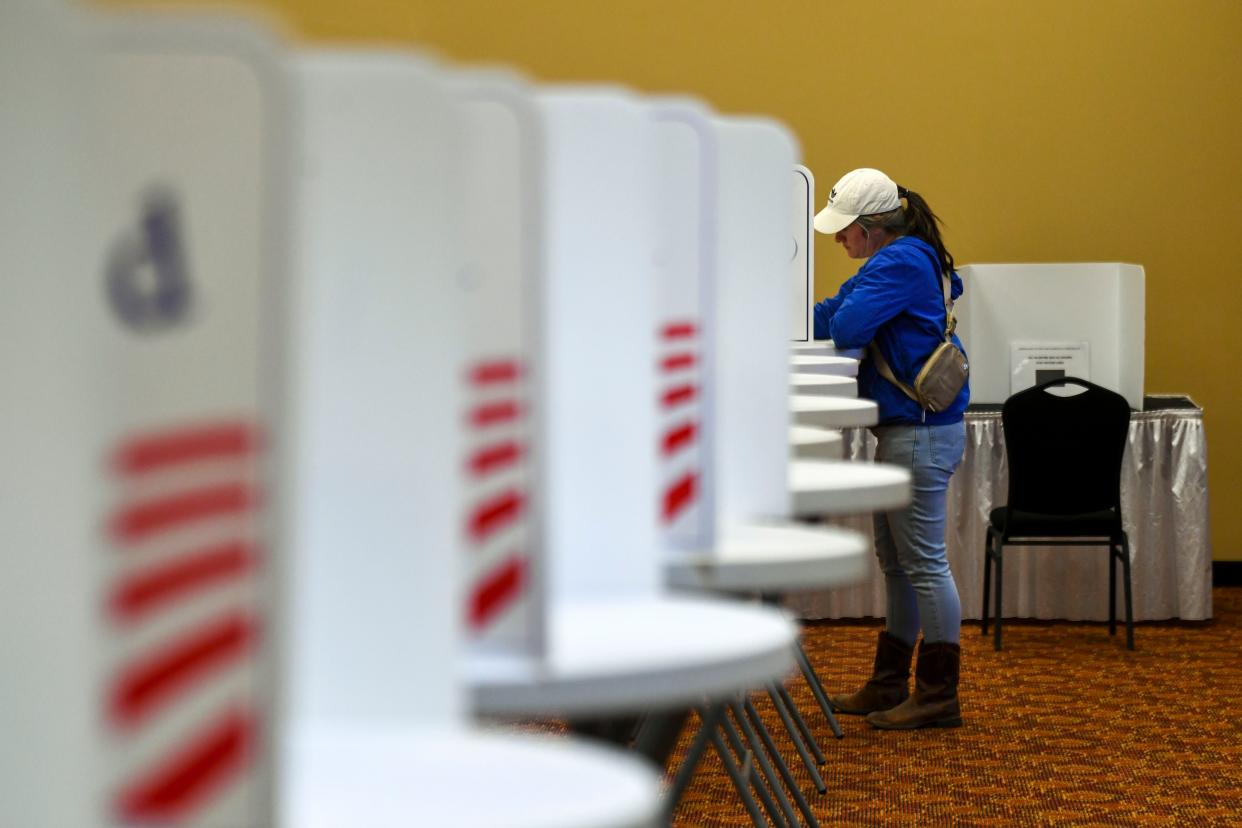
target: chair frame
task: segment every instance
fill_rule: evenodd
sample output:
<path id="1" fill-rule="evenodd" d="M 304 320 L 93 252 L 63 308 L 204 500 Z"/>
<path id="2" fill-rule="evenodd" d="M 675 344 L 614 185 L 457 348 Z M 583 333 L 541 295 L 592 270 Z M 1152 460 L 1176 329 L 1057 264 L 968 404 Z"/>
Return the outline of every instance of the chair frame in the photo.
<path id="1" fill-rule="evenodd" d="M 1072 523 L 1064 526 L 1065 531 L 1047 531 L 1047 526 L 1015 525 L 1014 480 L 1011 476 L 1010 488 L 1003 525 L 997 526 L 995 509 L 989 516 L 985 539 L 985 549 L 981 629 L 983 636 L 988 633 L 989 602 L 992 580 L 992 563 L 996 564 L 994 612 L 994 650 L 1001 651 L 1003 616 L 1003 555 L 1005 546 L 1107 546 L 1109 550 L 1109 635 L 1116 635 L 1116 575 L 1118 561 L 1122 566 L 1125 598 L 1127 650 L 1134 650 L 1131 563 L 1129 540 L 1122 523 L 1119 482 L 1116 497 L 1108 509 L 1113 518 L 1102 525 L 1087 527 L 1098 531 L 1075 533 Z M 1037 385 L 1006 400 L 1002 416 L 1003 425 L 1009 427 L 1011 405 L 1022 399 L 1022 420 L 1026 421 L 1035 410 L 1029 408 L 1036 398 L 1029 396 L 1058 386 L 1073 385 L 1095 394 L 1113 398 L 1108 404 L 1120 406 L 1129 422 L 1129 409 L 1122 398 L 1114 392 L 1077 377 L 1062 377 Z M 1123 442 L 1119 459 L 1125 454 Z M 1010 448 L 1007 442 L 1006 453 L 1010 457 Z M 1030 508 L 1024 504 L 1017 508 Z"/>
<path id="2" fill-rule="evenodd" d="M 1002 650 L 1002 629 L 1003 551 L 1005 546 L 1108 546 L 1110 550 L 1109 575 L 1109 636 L 1116 635 L 1116 577 L 1117 563 L 1121 562 L 1123 577 L 1127 650 L 1134 650 L 1131 565 L 1128 536 L 1123 529 L 1117 537 L 1076 536 L 1072 538 L 1019 537 L 1007 537 L 997 532 L 989 523 L 985 537 L 985 548 L 981 632 L 986 636 L 988 632 L 989 618 L 988 606 L 990 594 L 992 562 L 996 564 L 994 614 L 994 651 Z"/>

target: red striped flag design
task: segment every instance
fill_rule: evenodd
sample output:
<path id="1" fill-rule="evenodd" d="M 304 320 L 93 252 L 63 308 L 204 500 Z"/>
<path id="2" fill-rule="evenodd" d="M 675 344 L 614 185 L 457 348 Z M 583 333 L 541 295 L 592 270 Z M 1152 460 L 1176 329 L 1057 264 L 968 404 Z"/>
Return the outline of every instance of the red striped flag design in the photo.
<path id="1" fill-rule="evenodd" d="M 683 455 L 697 445 L 699 437 L 696 406 L 699 398 L 699 386 L 694 375 L 699 365 L 698 342 L 699 327 L 695 320 L 668 320 L 659 330 L 661 354 L 659 360 L 661 387 L 659 399 L 664 424 L 659 447 L 664 460 L 666 480 L 663 494 L 661 518 L 667 525 L 683 515 L 697 498 L 697 462 L 687 472 Z"/>
<path id="2" fill-rule="evenodd" d="M 144 767 L 122 766 L 113 798 L 115 816 L 128 824 L 172 823 L 192 819 L 248 772 L 257 723 L 248 689 L 229 690 L 226 711 L 202 712 L 201 699 L 218 694 L 218 686 L 246 687 L 235 679 L 249 675 L 261 643 L 261 612 L 235 588 L 250 586 L 262 562 L 254 528 L 263 497 L 254 484 L 256 464 L 263 442 L 257 428 L 247 420 L 216 420 L 176 427 L 152 429 L 120 440 L 107 463 L 120 497 L 105 525 L 114 553 L 114 574 L 105 595 L 106 608 L 122 644 L 131 635 L 137 646 L 118 646 L 102 705 L 123 744 L 142 739 Z"/>
<path id="3" fill-rule="evenodd" d="M 523 529 L 527 518 L 527 498 L 525 477 L 526 443 L 525 366 L 517 359 L 497 357 L 475 362 L 465 371 L 469 408 L 467 416 L 469 447 L 465 461 L 469 484 L 465 523 L 470 555 L 470 581 L 466 594 L 465 616 L 469 628 L 476 637 L 486 635 L 526 593 L 529 579 L 529 555 L 512 547 L 524 545 Z"/>

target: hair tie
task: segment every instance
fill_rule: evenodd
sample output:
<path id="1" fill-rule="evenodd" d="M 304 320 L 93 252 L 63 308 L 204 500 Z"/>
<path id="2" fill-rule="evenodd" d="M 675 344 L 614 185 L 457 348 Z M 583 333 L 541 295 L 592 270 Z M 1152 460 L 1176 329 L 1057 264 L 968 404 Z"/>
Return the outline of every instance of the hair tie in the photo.
<path id="1" fill-rule="evenodd" d="M 909 194 L 909 190 L 906 188 L 899 185 L 897 187 L 897 191 L 899 198 L 907 198 Z"/>

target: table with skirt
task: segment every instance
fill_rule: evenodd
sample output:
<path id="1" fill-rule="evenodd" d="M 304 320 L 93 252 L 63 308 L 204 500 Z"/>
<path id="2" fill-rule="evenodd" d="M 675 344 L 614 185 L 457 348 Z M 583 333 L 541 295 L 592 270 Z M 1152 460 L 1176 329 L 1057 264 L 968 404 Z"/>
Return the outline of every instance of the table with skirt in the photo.
<path id="1" fill-rule="evenodd" d="M 1131 543 L 1134 620 L 1204 620 L 1212 617 L 1212 557 L 1209 531 L 1206 444 L 1201 409 L 1187 397 L 1148 396 L 1141 411 L 1132 412 L 1121 482 L 1123 522 Z M 950 484 L 947 497 L 946 541 L 948 558 L 960 595 L 964 619 L 978 619 L 981 613 L 985 533 L 991 509 L 1006 505 L 1008 478 L 1000 405 L 972 405 L 966 415 L 966 445 L 963 459 Z M 1107 621 L 1108 554 L 1105 547 L 1009 547 L 1005 549 L 1004 588 L 1006 617 Z M 852 587 L 788 594 L 785 605 L 802 619 L 879 618 L 885 614 L 883 578 L 875 565 L 870 579 Z M 851 460 L 873 460 L 877 441 L 868 429 L 855 428 L 844 431 L 844 457 Z M 831 520 L 872 537 L 872 517 L 866 515 Z"/>

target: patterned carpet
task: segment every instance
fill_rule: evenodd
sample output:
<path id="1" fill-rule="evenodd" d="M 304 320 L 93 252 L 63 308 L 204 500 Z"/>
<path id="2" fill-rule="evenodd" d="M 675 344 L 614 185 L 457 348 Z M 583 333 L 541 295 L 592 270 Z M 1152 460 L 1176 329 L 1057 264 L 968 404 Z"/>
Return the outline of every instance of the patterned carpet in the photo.
<path id="1" fill-rule="evenodd" d="M 1124 629 L 1110 640 L 1106 624 L 1006 621 L 1004 651 L 996 653 L 975 622 L 964 628 L 961 694 L 965 726 L 952 730 L 885 732 L 874 730 L 858 717 L 840 716 L 845 738 L 834 740 L 804 681 L 792 681 L 789 688 L 814 729 L 829 762 L 822 769 L 829 793 L 817 795 L 766 698 L 758 705 L 823 826 L 1242 826 L 1242 587 L 1214 589 L 1215 621 L 1200 623 L 1136 624 L 1136 651 L 1124 650 Z M 805 626 L 804 644 L 829 693 L 850 688 L 869 673 L 878 624 L 815 621 Z M 751 825 L 717 758 L 709 752 L 694 778 L 673 825 L 706 828 Z"/>

